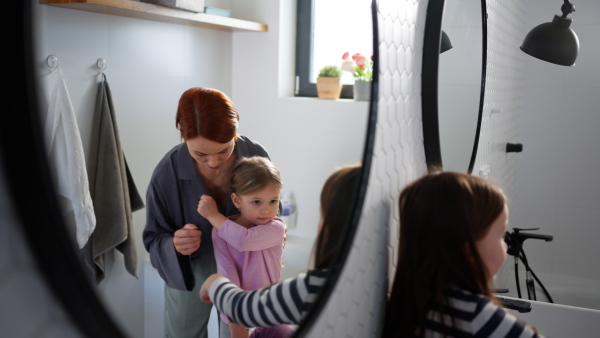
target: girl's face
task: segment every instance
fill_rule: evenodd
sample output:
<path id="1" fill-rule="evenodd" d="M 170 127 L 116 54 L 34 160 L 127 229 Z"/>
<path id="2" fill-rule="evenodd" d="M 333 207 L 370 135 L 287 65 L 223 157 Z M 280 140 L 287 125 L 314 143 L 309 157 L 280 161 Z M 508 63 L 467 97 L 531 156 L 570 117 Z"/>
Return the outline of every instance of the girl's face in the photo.
<path id="1" fill-rule="evenodd" d="M 232 200 L 234 204 L 240 211 L 242 217 L 251 224 L 262 225 L 272 221 L 277 215 L 279 208 L 279 201 L 280 189 L 272 184 L 270 184 L 261 190 L 245 195 L 232 194 Z"/>
<path id="2" fill-rule="evenodd" d="M 508 223 L 508 209 L 506 204 L 502 212 L 489 228 L 487 234 L 475 243 L 480 256 L 487 270 L 488 281 L 492 281 L 494 277 L 499 271 L 504 263 L 507 256 L 507 245 L 504 239 Z"/>
<path id="3" fill-rule="evenodd" d="M 235 141 L 233 138 L 230 142 L 224 143 L 219 143 L 205 138 L 199 135 L 198 137 L 186 140 L 186 144 L 190 153 L 194 160 L 204 168 L 210 171 L 216 171 L 221 168 L 224 163 L 230 158 L 235 148 Z"/>

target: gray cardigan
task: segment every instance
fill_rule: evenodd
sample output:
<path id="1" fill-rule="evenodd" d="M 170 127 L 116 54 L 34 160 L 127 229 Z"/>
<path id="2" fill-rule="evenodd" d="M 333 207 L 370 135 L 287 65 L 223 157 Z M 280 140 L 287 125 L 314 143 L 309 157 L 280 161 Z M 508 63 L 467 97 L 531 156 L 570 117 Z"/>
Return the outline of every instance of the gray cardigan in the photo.
<path id="1" fill-rule="evenodd" d="M 195 284 L 195 280 L 191 266 L 192 260 L 205 254 L 213 252 L 212 235 L 212 225 L 196 211 L 200 196 L 208 192 L 194 167 L 194 160 L 191 156 L 185 143 L 181 143 L 174 147 L 163 157 L 154 170 L 146 195 L 146 208 L 147 214 L 145 228 L 142 235 L 145 248 L 149 252 L 152 265 L 157 269 L 161 277 L 170 288 L 192 291 Z M 202 233 L 200 248 L 189 256 L 178 256 L 173 245 L 173 233 L 188 223 L 195 224 Z M 238 159 L 253 156 L 261 156 L 269 158 L 267 151 L 259 144 L 243 136 L 238 136 L 235 149 Z M 239 213 L 230 199 L 225 211 L 225 217 Z"/>

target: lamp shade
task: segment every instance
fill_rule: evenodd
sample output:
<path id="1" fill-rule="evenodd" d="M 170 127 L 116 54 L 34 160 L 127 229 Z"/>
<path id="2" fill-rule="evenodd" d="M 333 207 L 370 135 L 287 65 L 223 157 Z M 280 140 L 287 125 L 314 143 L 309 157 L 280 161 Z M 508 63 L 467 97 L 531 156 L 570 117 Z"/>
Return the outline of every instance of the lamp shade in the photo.
<path id="1" fill-rule="evenodd" d="M 577 58 L 579 49 L 579 40 L 576 34 L 570 27 L 572 19 L 555 15 L 553 21 L 539 25 L 531 30 L 526 36 L 520 48 L 524 52 L 539 59 L 552 63 L 565 66 L 573 66 Z"/>
<path id="2" fill-rule="evenodd" d="M 440 53 L 440 54 L 452 48 L 453 47 L 449 38 L 447 34 L 442 30 L 441 40 Z"/>

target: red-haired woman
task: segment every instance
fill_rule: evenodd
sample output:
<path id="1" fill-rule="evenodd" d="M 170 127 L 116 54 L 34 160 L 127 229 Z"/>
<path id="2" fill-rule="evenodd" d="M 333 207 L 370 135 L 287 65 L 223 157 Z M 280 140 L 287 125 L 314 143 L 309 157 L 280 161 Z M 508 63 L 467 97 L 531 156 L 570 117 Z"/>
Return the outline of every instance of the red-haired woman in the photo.
<path id="1" fill-rule="evenodd" d="M 165 282 L 165 337 L 207 337 L 206 330 L 212 305 L 201 302 L 197 296 L 202 282 L 216 271 L 216 267 L 211 236 L 212 225 L 197 212 L 200 196 L 207 194 L 214 198 L 221 213 L 228 216 L 238 213 L 230 198 L 230 182 L 233 165 L 241 158 L 255 156 L 269 157 L 267 151 L 259 144 L 237 133 L 239 114 L 229 97 L 218 90 L 196 87 L 185 91 L 180 98 L 176 116 L 176 125 L 183 141 L 170 150 L 160 161 L 154 171 L 147 191 L 146 202 L 147 217 L 143 237 L 144 246 L 149 253 L 151 262 Z"/>

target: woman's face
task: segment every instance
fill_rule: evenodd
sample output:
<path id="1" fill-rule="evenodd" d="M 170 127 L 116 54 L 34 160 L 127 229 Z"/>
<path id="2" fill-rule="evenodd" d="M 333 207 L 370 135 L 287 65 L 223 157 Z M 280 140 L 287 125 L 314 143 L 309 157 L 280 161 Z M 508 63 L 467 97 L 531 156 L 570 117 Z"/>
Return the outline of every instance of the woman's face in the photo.
<path id="1" fill-rule="evenodd" d="M 505 261 L 507 256 L 507 245 L 504 239 L 508 223 L 508 209 L 506 204 L 502 212 L 492 224 L 489 228 L 487 234 L 482 238 L 476 242 L 477 249 L 481 258 L 485 265 L 488 275 L 488 281 L 492 281 L 495 275 L 498 273 Z"/>
<path id="2" fill-rule="evenodd" d="M 191 155 L 197 163 L 201 165 L 205 169 L 211 171 L 218 171 L 222 166 L 231 156 L 235 148 L 235 141 L 233 138 L 230 142 L 224 143 L 219 143 L 205 138 L 199 135 L 198 137 L 186 140 L 186 144 Z"/>

